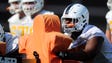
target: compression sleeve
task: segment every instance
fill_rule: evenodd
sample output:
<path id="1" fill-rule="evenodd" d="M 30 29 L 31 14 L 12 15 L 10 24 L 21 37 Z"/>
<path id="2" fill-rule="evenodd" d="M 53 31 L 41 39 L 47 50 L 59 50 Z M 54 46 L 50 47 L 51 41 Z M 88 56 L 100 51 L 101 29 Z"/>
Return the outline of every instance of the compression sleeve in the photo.
<path id="1" fill-rule="evenodd" d="M 83 51 L 78 51 L 80 52 L 61 52 L 57 53 L 57 56 L 64 60 L 71 60 L 84 61 L 92 59 L 96 56 L 96 53 L 87 54 L 87 53 Z"/>

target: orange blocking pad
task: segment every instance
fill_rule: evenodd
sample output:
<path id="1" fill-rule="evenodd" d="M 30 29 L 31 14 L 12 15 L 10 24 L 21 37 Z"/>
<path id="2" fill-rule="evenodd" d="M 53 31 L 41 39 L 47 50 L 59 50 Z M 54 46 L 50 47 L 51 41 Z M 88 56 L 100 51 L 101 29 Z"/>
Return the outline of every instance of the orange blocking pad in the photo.
<path id="1" fill-rule="evenodd" d="M 35 59 L 35 55 L 34 57 L 33 52 L 36 51 L 39 55 L 39 57 L 41 61 L 41 63 L 62 63 L 62 61 L 59 57 L 58 58 L 55 54 L 60 51 L 67 51 L 67 49 L 72 41 L 72 39 L 68 36 L 67 36 L 62 33 L 61 34 L 61 29 L 59 17 L 55 15 L 50 15 L 46 14 L 48 15 L 39 15 L 35 17 L 33 27 L 33 34 L 29 34 L 31 35 L 21 37 L 19 43 L 19 53 L 21 53 L 26 54 L 26 58 L 29 59 Z"/>
<path id="2" fill-rule="evenodd" d="M 36 63 L 36 59 L 22 59 L 22 63 Z"/>

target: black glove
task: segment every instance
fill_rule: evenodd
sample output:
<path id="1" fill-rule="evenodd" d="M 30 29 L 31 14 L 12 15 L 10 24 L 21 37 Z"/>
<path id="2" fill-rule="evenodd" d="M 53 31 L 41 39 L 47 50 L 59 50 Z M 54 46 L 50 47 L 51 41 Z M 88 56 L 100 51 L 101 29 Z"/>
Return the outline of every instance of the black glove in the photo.
<path id="1" fill-rule="evenodd" d="M 61 52 L 57 52 L 56 55 L 57 56 L 62 59 L 66 59 L 68 54 L 69 53 L 65 52 L 59 51 Z"/>
<path id="2" fill-rule="evenodd" d="M 82 51 L 74 52 L 63 52 L 61 51 L 56 54 L 57 56 L 63 60 L 73 60 L 82 61 L 86 61 L 94 58 L 95 55 L 91 54 L 93 55 L 88 54 L 81 50 Z"/>

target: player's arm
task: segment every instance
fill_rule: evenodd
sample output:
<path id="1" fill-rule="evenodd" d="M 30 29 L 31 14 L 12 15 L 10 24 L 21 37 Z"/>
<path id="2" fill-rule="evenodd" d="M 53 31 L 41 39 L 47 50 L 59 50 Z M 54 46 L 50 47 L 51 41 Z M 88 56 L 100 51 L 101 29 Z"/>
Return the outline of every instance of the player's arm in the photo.
<path id="1" fill-rule="evenodd" d="M 103 41 L 103 38 L 99 37 L 95 37 L 91 38 L 90 40 L 88 40 L 87 44 L 86 44 L 84 49 L 77 51 L 71 52 L 67 51 L 69 52 L 61 52 L 57 53 L 57 57 L 58 55 L 61 59 L 70 60 L 74 60 L 83 61 L 93 59 L 99 51 Z"/>
<path id="2" fill-rule="evenodd" d="M 105 34 L 107 38 L 109 41 L 110 43 L 111 41 L 111 32 L 108 22 L 106 28 L 106 33 Z"/>

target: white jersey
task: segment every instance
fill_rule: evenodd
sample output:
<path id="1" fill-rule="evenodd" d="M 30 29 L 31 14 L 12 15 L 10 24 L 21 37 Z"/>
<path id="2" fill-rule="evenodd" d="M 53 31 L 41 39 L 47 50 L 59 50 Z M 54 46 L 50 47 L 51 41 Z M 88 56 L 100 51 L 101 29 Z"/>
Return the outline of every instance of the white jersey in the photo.
<path id="1" fill-rule="evenodd" d="M 112 30 L 112 10 L 108 11 L 110 12 L 107 12 L 106 16 L 106 20 L 109 25 L 111 32 Z M 111 33 L 112 35 L 112 32 Z"/>
<path id="2" fill-rule="evenodd" d="M 18 13 L 16 14 L 10 18 L 8 20 L 10 28 L 10 32 L 15 35 L 20 36 L 26 35 L 27 34 L 31 34 L 33 31 L 33 20 L 30 16 L 26 16 L 21 19 L 19 18 L 19 14 Z M 42 10 L 39 14 L 55 14 L 53 12 L 47 11 L 46 10 Z"/>
<path id="3" fill-rule="evenodd" d="M 108 40 L 107 39 L 104 33 L 102 33 L 104 32 L 100 30 L 100 29 L 93 25 L 87 25 L 82 32 L 80 36 L 78 36 L 77 41 L 78 39 L 81 40 L 80 38 L 86 39 L 82 41 L 83 42 L 79 44 L 79 42 L 77 45 L 76 40 L 75 40 L 69 48 L 72 47 L 70 48 L 76 47 L 82 44 L 86 44 L 87 40 L 91 39 L 91 38 L 99 36 L 104 38 L 104 40 L 100 53 L 102 54 L 98 54 L 94 61 L 94 63 L 106 63 L 104 62 L 108 63 L 112 63 L 112 46 Z M 105 58 L 106 58 L 106 59 L 105 60 Z"/>
<path id="4" fill-rule="evenodd" d="M 5 33 L 4 40 L 5 43 L 6 41 L 6 54 L 14 50 L 17 50 L 18 48 L 18 37 L 17 36 L 13 36 L 13 35 L 9 33 Z"/>

